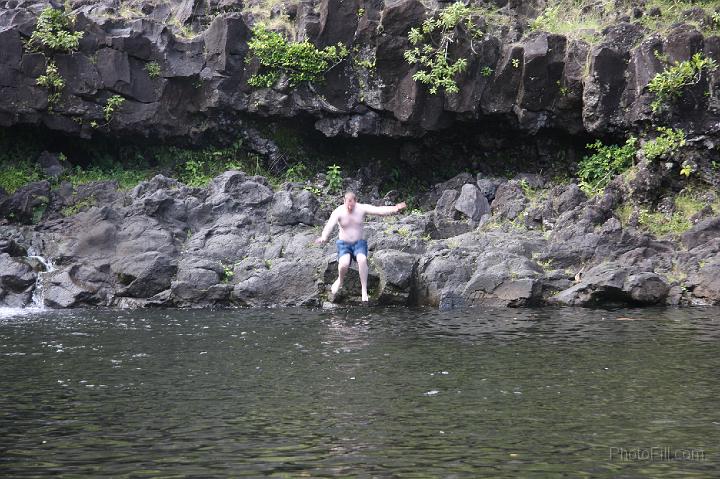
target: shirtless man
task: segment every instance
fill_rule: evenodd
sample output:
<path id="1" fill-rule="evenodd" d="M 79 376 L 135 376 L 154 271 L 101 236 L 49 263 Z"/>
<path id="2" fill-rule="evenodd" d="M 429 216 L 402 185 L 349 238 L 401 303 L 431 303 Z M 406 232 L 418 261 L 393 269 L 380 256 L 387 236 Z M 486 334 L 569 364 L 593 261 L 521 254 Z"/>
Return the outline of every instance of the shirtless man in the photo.
<path id="1" fill-rule="evenodd" d="M 344 196 L 344 204 L 333 211 L 320 237 L 314 241 L 319 244 L 326 242 L 336 223 L 339 225 L 339 233 L 337 242 L 338 260 L 338 277 L 331 287 L 331 293 L 336 294 L 342 285 L 344 277 L 349 268 L 352 258 L 356 259 L 358 266 L 361 283 L 362 301 L 368 301 L 367 287 L 368 269 L 367 257 L 368 253 L 367 243 L 363 237 L 363 221 L 365 214 L 379 215 L 384 216 L 394 214 L 405 208 L 406 204 L 402 202 L 393 206 L 375 206 L 367 204 L 357 203 L 356 196 L 354 192 L 347 192 Z"/>

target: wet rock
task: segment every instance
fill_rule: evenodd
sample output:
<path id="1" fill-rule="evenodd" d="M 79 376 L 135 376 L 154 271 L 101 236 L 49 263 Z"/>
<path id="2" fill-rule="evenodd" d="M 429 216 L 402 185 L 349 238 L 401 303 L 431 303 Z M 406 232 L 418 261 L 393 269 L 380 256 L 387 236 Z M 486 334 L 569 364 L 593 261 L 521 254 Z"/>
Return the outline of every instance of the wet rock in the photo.
<path id="1" fill-rule="evenodd" d="M 18 244 L 15 240 L 8 238 L 0 238 L 0 254 L 7 254 L 12 257 L 22 257 L 27 256 L 27 250 L 22 246 Z"/>
<path id="2" fill-rule="evenodd" d="M 160 292 L 170 288 L 172 279 L 177 271 L 177 264 L 165 255 L 155 251 L 132 256 L 126 256 L 111 266 L 117 281 L 122 287 L 118 289 L 117 295 L 142 298 L 148 298 Z"/>
<path id="3" fill-rule="evenodd" d="M 692 295 L 700 300 L 701 304 L 720 304 L 720 261 L 714 260 L 702 266 L 697 273 L 690 276 L 687 282 L 688 287 L 692 289 Z"/>
<path id="4" fill-rule="evenodd" d="M 371 258 L 371 262 L 376 265 L 379 278 L 379 282 L 376 296 L 378 301 L 382 304 L 391 304 L 408 305 L 411 298 L 412 288 L 418 261 L 418 256 L 393 250 L 384 250 L 377 253 Z"/>
<path id="5" fill-rule="evenodd" d="M 36 274 L 32 267 L 22 258 L 14 257 L 7 253 L 0 253 L 0 305 L 11 307 L 24 307 L 30 303 L 36 280 Z"/>
<path id="6" fill-rule="evenodd" d="M 235 285 L 230 298 L 237 302 L 251 306 L 262 306 L 289 305 L 296 306 L 313 304 L 317 302 L 318 294 L 318 281 L 321 277 L 318 268 L 314 261 L 302 260 L 281 260 L 265 264 L 261 267 L 252 271 L 248 277 Z"/>
<path id="7" fill-rule="evenodd" d="M 52 308 L 70 308 L 83 306 L 107 304 L 108 296 L 112 289 L 109 279 L 109 265 L 96 265 L 88 263 L 79 263 L 66 268 L 47 273 L 44 279 L 45 288 L 43 298 L 45 305 Z"/>
<path id="8" fill-rule="evenodd" d="M 594 267 L 586 272 L 579 283 L 550 298 L 548 302 L 576 306 L 590 306 L 604 304 L 643 304 L 647 305 L 664 303 L 670 289 L 665 280 L 653 272 L 636 272 L 617 263 L 607 262 Z"/>
<path id="9" fill-rule="evenodd" d="M 510 255 L 496 250 L 494 251 L 486 251 L 477 258 L 476 271 L 466 284 L 462 296 L 472 304 L 478 304 L 512 306 L 528 306 L 540 301 L 542 294 L 542 283 L 538 280 L 542 275 L 542 270 L 538 265 L 526 257 Z"/>

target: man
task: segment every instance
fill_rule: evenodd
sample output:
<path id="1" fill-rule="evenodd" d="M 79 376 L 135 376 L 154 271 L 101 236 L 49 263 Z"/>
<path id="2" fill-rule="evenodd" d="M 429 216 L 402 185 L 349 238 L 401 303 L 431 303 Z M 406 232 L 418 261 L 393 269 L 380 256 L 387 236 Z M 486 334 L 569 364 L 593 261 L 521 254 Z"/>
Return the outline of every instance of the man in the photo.
<path id="1" fill-rule="evenodd" d="M 363 237 L 363 221 L 365 214 L 379 215 L 384 216 L 394 214 L 405 208 L 406 204 L 402 202 L 393 206 L 375 206 L 367 204 L 358 203 L 354 192 L 347 192 L 344 196 L 344 204 L 333 211 L 320 237 L 314 241 L 319 244 L 326 242 L 336 223 L 340 226 L 337 243 L 338 261 L 338 277 L 331 287 L 331 291 L 334 296 L 342 286 L 344 277 L 348 270 L 352 260 L 354 257 L 358 265 L 361 284 L 362 301 L 368 302 L 367 286 L 368 270 L 367 256 L 368 252 L 367 243 Z"/>

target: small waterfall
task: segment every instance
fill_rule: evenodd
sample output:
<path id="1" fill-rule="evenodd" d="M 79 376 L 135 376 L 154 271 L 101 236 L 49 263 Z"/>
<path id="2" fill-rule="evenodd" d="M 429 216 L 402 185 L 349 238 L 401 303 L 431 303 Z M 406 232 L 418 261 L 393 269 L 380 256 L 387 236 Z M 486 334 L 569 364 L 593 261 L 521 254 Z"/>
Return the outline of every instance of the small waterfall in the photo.
<path id="1" fill-rule="evenodd" d="M 35 287 L 32 298 L 33 304 L 33 309 L 45 309 L 44 302 L 44 293 L 43 276 L 47 273 L 54 271 L 54 267 L 51 261 L 29 249 L 28 252 L 28 258 L 35 259 L 44 265 L 45 271 L 38 272 Z"/>

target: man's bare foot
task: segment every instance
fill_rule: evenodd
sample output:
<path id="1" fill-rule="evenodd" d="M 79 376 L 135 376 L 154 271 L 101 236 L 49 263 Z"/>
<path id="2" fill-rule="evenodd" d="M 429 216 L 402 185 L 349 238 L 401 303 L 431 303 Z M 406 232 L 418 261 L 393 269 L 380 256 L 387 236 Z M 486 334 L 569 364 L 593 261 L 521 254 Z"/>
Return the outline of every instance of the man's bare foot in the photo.
<path id="1" fill-rule="evenodd" d="M 331 288 L 331 292 L 333 295 L 337 294 L 337 293 L 342 285 L 340 281 L 340 278 L 339 278 L 332 284 Z"/>

